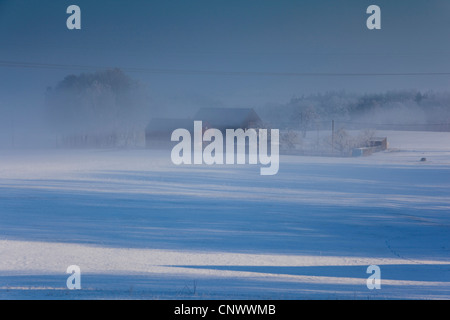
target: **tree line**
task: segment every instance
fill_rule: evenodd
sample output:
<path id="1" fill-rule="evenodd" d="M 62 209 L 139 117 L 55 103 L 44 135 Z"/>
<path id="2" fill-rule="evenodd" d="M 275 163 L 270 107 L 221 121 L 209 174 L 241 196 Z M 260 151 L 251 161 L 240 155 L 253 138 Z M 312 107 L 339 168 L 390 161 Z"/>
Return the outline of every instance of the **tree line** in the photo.
<path id="1" fill-rule="evenodd" d="M 270 119 L 272 126 L 289 129 L 301 129 L 306 135 L 306 131 L 329 126 L 330 121 L 334 120 L 341 123 L 347 123 L 349 127 L 371 127 L 390 126 L 394 129 L 404 129 L 407 125 L 414 126 L 425 126 L 450 125 L 450 92 L 425 91 L 413 90 L 406 90 L 402 91 L 391 91 L 380 93 L 373 93 L 359 94 L 342 91 L 321 93 L 294 97 L 286 103 L 273 106 L 258 108 L 258 112 L 264 119 Z"/>

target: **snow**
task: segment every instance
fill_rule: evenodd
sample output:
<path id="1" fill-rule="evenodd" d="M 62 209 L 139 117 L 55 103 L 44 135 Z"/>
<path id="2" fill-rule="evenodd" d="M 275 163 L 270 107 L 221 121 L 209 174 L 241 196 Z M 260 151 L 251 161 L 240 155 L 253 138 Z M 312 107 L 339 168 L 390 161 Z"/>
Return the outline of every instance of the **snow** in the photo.
<path id="1" fill-rule="evenodd" d="M 281 156 L 279 173 L 274 176 L 259 176 L 259 165 L 217 165 L 175 166 L 170 161 L 170 151 L 128 150 L 27 150 L 0 151 L 0 299 L 333 299 L 450 299 L 450 133 L 385 131 L 376 134 L 388 137 L 389 150 L 368 157 L 350 158 Z M 81 290 L 68 290 L 66 268 L 77 264 L 81 269 Z M 381 289 L 369 290 L 366 285 L 368 265 L 378 265 L 381 269 Z"/>

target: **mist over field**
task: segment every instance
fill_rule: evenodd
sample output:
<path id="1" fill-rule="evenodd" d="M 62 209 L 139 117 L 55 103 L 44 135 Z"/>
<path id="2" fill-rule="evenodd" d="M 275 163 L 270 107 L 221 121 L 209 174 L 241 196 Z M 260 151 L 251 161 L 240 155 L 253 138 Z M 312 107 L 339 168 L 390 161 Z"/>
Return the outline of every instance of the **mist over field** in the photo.
<path id="1" fill-rule="evenodd" d="M 214 104 L 197 104 L 197 108 L 189 108 L 181 112 L 174 108 L 161 109 L 153 100 L 147 86 L 133 79 L 118 68 L 92 73 L 82 73 L 78 75 L 68 75 L 54 86 L 48 86 L 41 101 L 33 108 L 24 104 L 17 108 L 3 104 L 1 110 L 1 147 L 5 149 L 12 148 L 59 148 L 64 146 L 61 140 L 65 137 L 81 135 L 116 135 L 121 137 L 116 144 L 110 144 L 106 147 L 142 147 L 145 128 L 152 118 L 192 118 L 196 111 L 203 105 L 214 108 Z M 274 105 L 259 105 L 253 107 L 261 117 L 267 127 L 302 131 L 329 130 L 331 121 L 335 121 L 337 126 L 349 130 L 371 130 L 450 131 L 450 92 L 405 90 L 365 94 L 361 93 L 329 92 L 298 96 Z M 215 107 L 224 106 L 220 104 Z"/>
<path id="2" fill-rule="evenodd" d="M 68 1 L 34 3 L 26 0 L 1 2 L 0 34 L 3 49 L 0 55 L 0 134 L 0 147 L 56 147 L 58 138 L 55 133 L 71 130 L 86 131 L 100 130 L 111 131 L 110 127 L 124 126 L 111 123 L 113 117 L 136 117 L 139 129 L 153 117 L 187 118 L 203 107 L 233 107 L 254 108 L 269 124 L 281 127 L 304 126 L 299 118 L 308 113 L 307 127 L 315 127 L 323 120 L 328 127 L 329 120 L 390 124 L 448 123 L 448 93 L 450 81 L 447 75 L 449 44 L 443 40 L 449 23 L 447 17 L 448 5 L 446 1 L 419 2 L 379 1 L 378 5 L 382 8 L 383 26 L 380 30 L 368 30 L 366 26 L 366 8 L 372 3 L 349 1 L 341 3 L 326 0 L 305 4 L 287 0 L 276 3 L 269 1 L 250 1 L 215 4 L 200 0 L 192 4 L 155 2 L 126 4 L 121 1 L 104 4 L 81 0 L 77 4 L 84 12 L 81 30 L 67 30 L 66 25 Z M 97 92 L 87 78 L 117 69 L 140 88 L 121 95 L 104 81 L 102 92 Z M 65 102 L 60 95 L 60 107 L 49 112 L 48 89 L 56 90 L 68 77 L 78 77 L 86 87 L 80 87 L 83 97 L 67 95 Z M 114 104 L 124 112 L 119 116 L 116 111 L 102 112 L 100 104 L 107 105 L 118 93 L 120 97 Z M 86 108 L 96 109 L 94 117 L 87 118 Z M 55 132 L 55 122 L 60 122 L 60 127 Z"/>

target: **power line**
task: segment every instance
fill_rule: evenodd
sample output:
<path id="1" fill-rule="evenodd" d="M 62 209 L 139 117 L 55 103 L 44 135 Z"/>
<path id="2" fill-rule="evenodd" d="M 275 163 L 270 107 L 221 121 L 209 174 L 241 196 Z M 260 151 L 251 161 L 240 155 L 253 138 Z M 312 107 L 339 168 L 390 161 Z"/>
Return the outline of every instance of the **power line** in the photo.
<path id="1" fill-rule="evenodd" d="M 450 122 L 446 123 L 418 123 L 414 124 L 410 123 L 375 123 L 363 122 L 351 121 L 339 120 L 335 120 L 333 121 L 337 124 L 341 123 L 357 125 L 374 126 L 396 126 L 415 127 L 420 126 L 418 127 L 431 126 L 450 126 Z M 331 120 L 322 120 L 318 121 L 312 121 L 310 125 L 319 124 L 329 124 Z M 299 122 L 297 121 L 283 121 L 280 123 L 287 124 L 299 124 Z"/>
<path id="2" fill-rule="evenodd" d="M 399 123 L 375 123 L 361 122 L 349 121 L 341 120 L 337 120 L 338 123 L 355 124 L 359 125 L 376 126 L 404 126 L 408 127 L 423 126 L 449 126 L 450 124 L 450 123 L 415 123 L 417 124 L 409 123 L 403 123 L 405 124 Z"/>
<path id="3" fill-rule="evenodd" d="M 450 76 L 450 72 L 375 72 L 362 72 L 358 73 L 346 72 L 269 72 L 247 71 L 222 71 L 200 70 L 166 69 L 122 67 L 121 69 L 127 72 L 135 72 L 151 74 L 180 75 L 194 75 L 217 76 L 272 76 L 295 77 L 386 77 L 407 76 L 411 77 L 424 76 Z M 60 69 L 83 70 L 113 69 L 118 67 L 83 65 L 55 64 L 41 63 L 12 61 L 0 61 L 0 67 L 4 67 L 30 69 Z"/>

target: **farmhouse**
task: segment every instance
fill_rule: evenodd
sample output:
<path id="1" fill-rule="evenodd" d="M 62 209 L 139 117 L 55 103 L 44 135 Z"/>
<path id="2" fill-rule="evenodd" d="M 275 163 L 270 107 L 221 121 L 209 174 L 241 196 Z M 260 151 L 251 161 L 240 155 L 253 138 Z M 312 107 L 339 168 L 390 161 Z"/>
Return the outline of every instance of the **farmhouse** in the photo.
<path id="1" fill-rule="evenodd" d="M 148 124 L 145 131 L 146 148 L 159 149 L 169 148 L 173 145 L 169 142 L 171 141 L 171 136 L 173 131 L 179 128 L 184 128 L 191 131 L 193 130 L 193 119 L 180 119 L 158 118 L 153 118 Z"/>
<path id="2" fill-rule="evenodd" d="M 147 148 L 170 148 L 174 145 L 171 142 L 171 135 L 173 131 L 179 128 L 183 128 L 189 130 L 192 134 L 194 121 L 202 121 L 203 128 L 203 132 L 210 128 L 214 128 L 220 130 L 224 135 L 226 129 L 247 129 L 252 128 L 254 129 L 262 127 L 262 121 L 255 111 L 251 108 L 202 108 L 190 119 L 181 119 L 155 118 L 150 121 L 146 128 L 145 137 L 146 135 L 146 144 Z"/>
<path id="3" fill-rule="evenodd" d="M 369 140 L 367 144 L 367 147 L 373 148 L 373 151 L 381 151 L 386 150 L 388 146 L 386 137 L 374 137 Z"/>
<path id="4" fill-rule="evenodd" d="M 267 129 L 256 129 L 250 128 L 246 130 L 241 128 L 235 129 L 226 129 L 224 134 L 219 129 L 211 128 L 205 130 L 202 121 L 194 121 L 194 134 L 192 135 L 190 131 L 184 128 L 178 128 L 172 134 L 171 141 L 179 142 L 173 148 L 171 154 L 172 162 L 177 165 L 184 164 L 200 164 L 204 163 L 209 165 L 214 164 L 245 164 L 247 155 L 249 164 L 258 164 L 258 158 L 261 164 L 271 166 L 261 168 L 261 175 L 273 175 L 277 173 L 279 168 L 279 129 L 270 129 L 270 140 Z"/>
<path id="5" fill-rule="evenodd" d="M 201 108 L 194 116 L 194 120 L 198 121 L 202 121 L 204 130 L 212 128 L 218 129 L 223 132 L 227 129 L 247 129 L 251 128 L 255 129 L 262 126 L 262 121 L 253 108 Z"/>
<path id="6" fill-rule="evenodd" d="M 369 140 L 365 146 L 357 148 L 352 149 L 352 156 L 365 156 L 370 155 L 375 152 L 384 151 L 382 150 L 387 150 L 388 146 L 387 139 L 386 137 L 374 137 Z"/>

